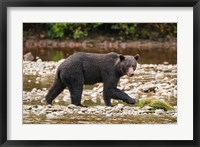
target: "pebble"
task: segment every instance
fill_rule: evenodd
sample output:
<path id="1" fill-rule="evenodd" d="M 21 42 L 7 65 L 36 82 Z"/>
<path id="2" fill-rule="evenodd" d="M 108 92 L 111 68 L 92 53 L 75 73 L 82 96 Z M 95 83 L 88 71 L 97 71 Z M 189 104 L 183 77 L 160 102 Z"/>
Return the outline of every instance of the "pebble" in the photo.
<path id="1" fill-rule="evenodd" d="M 59 101 L 59 99 L 55 99 L 55 102 L 58 103 Z"/>
<path id="2" fill-rule="evenodd" d="M 122 109 L 124 106 L 124 104 L 119 104 L 116 106 L 118 109 Z"/>
<path id="3" fill-rule="evenodd" d="M 97 97 L 97 93 L 93 93 L 91 96 L 91 97 L 96 98 Z"/>
<path id="4" fill-rule="evenodd" d="M 69 104 L 68 107 L 68 108 L 72 109 L 77 107 L 77 106 L 73 104 Z"/>
<path id="5" fill-rule="evenodd" d="M 92 102 L 96 103 L 97 102 L 97 98 L 92 98 L 92 100 L 91 98 Z"/>
<path id="6" fill-rule="evenodd" d="M 139 94 L 134 94 L 130 95 L 131 97 L 135 99 L 139 99 Z"/>
<path id="7" fill-rule="evenodd" d="M 166 112 L 162 109 L 156 109 L 155 112 L 155 114 L 160 115 L 166 114 L 164 113 Z"/>
<path id="8" fill-rule="evenodd" d="M 164 73 L 159 73 L 155 75 L 155 79 L 158 80 L 163 79 L 165 75 Z"/>
<path id="9" fill-rule="evenodd" d="M 36 80 L 37 81 L 41 80 L 41 78 L 39 77 L 37 77 Z"/>
<path id="10" fill-rule="evenodd" d="M 41 101 L 42 104 L 46 104 L 47 103 L 44 97 Z"/>
<path id="11" fill-rule="evenodd" d="M 39 59 L 35 62 L 42 62 L 42 59 Z"/>

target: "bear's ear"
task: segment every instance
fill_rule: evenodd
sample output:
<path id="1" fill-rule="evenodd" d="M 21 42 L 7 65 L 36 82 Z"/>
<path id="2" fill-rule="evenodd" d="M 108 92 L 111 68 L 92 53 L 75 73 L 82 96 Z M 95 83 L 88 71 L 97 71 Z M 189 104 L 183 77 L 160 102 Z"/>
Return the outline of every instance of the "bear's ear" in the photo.
<path id="1" fill-rule="evenodd" d="M 141 57 L 139 56 L 141 55 L 137 54 L 133 57 L 137 60 Z"/>
<path id="2" fill-rule="evenodd" d="M 119 57 L 121 62 L 122 61 L 125 59 L 125 56 L 121 55 Z"/>

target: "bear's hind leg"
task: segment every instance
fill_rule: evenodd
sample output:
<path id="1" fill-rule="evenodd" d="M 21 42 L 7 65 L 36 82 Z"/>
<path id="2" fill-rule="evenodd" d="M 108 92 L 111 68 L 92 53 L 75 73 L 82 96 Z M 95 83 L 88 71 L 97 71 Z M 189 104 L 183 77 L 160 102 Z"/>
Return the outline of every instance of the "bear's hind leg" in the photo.
<path id="1" fill-rule="evenodd" d="M 66 86 L 58 79 L 56 78 L 54 82 L 48 92 L 46 96 L 45 97 L 46 102 L 49 104 L 51 104 L 54 99 L 64 90 Z"/>
<path id="2" fill-rule="evenodd" d="M 70 92 L 71 98 L 71 103 L 77 106 L 84 106 L 82 105 L 81 104 L 81 99 L 83 88 L 83 83 L 79 83 L 81 84 L 77 84 L 72 86 L 68 86 Z"/>
<path id="3" fill-rule="evenodd" d="M 105 91 L 103 94 L 103 98 L 106 106 L 113 106 L 111 102 L 111 98 L 105 94 Z"/>

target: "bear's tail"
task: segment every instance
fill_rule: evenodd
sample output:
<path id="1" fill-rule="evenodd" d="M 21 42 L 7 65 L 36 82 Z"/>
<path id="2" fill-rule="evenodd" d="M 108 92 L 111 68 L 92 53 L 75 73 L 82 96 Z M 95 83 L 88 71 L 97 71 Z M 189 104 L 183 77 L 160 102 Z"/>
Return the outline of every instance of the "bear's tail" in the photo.
<path id="1" fill-rule="evenodd" d="M 61 82 L 60 77 L 60 72 L 58 71 L 55 77 L 54 83 L 53 83 L 48 92 L 46 96 L 45 97 L 46 102 L 49 104 L 51 104 L 54 99 L 64 90 L 66 86 Z"/>

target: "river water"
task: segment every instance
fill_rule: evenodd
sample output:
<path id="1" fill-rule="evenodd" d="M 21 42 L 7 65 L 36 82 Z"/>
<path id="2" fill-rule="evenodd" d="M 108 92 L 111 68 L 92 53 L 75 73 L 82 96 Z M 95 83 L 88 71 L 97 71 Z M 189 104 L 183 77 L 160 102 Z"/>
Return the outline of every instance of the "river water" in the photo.
<path id="1" fill-rule="evenodd" d="M 42 49 L 35 49 L 37 50 L 28 49 L 24 50 L 24 54 L 28 52 L 30 52 L 35 56 L 33 57 L 38 57 L 42 59 L 44 61 L 57 61 L 63 58 L 66 58 L 72 54 L 78 52 L 82 51 L 86 52 L 97 53 L 103 53 L 116 52 L 120 54 L 127 55 L 133 55 L 140 54 L 141 57 L 139 62 L 142 64 L 161 64 L 165 62 L 167 62 L 170 64 L 176 64 L 177 62 L 177 54 L 176 50 L 171 50 L 159 48 L 160 49 L 155 49 L 151 50 L 147 49 L 146 50 L 132 49 L 117 50 L 111 49 L 106 51 L 102 50 L 94 49 L 94 50 L 72 49 L 63 49 L 65 50 L 59 49 L 48 49 L 50 50 Z"/>

